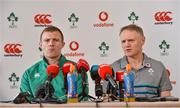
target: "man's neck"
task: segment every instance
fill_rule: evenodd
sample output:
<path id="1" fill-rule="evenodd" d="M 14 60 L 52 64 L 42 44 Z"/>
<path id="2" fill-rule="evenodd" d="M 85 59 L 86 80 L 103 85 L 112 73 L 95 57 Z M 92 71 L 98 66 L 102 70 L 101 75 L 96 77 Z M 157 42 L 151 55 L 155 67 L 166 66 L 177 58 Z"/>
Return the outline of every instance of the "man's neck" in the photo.
<path id="1" fill-rule="evenodd" d="M 59 64 L 59 60 L 60 56 L 53 58 L 46 58 L 49 64 L 50 66 L 50 64 L 54 64 L 58 65 Z"/>
<path id="2" fill-rule="evenodd" d="M 127 57 L 128 61 L 135 70 L 141 69 L 140 68 L 143 63 L 143 53 L 140 54 L 134 57 Z"/>

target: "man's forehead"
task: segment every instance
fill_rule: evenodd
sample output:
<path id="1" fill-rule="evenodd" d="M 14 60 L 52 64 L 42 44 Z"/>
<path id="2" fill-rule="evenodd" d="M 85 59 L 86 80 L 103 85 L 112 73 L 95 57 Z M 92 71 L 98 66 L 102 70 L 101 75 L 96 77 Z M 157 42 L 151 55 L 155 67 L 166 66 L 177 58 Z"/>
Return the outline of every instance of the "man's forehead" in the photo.
<path id="1" fill-rule="evenodd" d="M 58 31 L 55 31 L 51 32 L 45 32 L 42 34 L 42 38 L 60 38 L 61 36 L 61 35 Z"/>

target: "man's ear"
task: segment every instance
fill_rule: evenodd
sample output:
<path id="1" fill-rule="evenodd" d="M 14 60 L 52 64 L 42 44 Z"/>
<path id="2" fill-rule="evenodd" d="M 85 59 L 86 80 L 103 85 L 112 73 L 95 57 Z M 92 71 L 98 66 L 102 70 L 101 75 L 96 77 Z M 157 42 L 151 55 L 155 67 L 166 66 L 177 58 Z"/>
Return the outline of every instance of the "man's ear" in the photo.
<path id="1" fill-rule="evenodd" d="M 39 49 L 38 47 L 39 51 L 42 51 L 42 43 L 40 41 L 39 45 Z"/>
<path id="2" fill-rule="evenodd" d="M 62 43 L 62 49 L 65 45 L 65 42 Z"/>
<path id="3" fill-rule="evenodd" d="M 142 43 L 144 46 L 145 40 L 145 36 L 143 36 L 142 39 Z"/>

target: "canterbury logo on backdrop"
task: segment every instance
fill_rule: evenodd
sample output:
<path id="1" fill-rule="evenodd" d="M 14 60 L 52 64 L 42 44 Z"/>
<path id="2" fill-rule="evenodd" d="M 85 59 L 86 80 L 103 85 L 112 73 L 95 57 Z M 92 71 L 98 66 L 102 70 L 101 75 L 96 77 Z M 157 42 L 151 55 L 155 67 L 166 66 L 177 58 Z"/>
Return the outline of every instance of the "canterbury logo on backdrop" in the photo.
<path id="1" fill-rule="evenodd" d="M 22 53 L 21 45 L 22 46 L 21 44 L 6 44 L 4 47 L 4 51 L 8 54 L 18 54 Z"/>
<path id="2" fill-rule="evenodd" d="M 170 15 L 173 13 L 168 11 L 166 12 L 156 12 L 154 16 L 155 20 L 158 21 L 171 21 L 172 19 L 172 17 Z"/>
<path id="3" fill-rule="evenodd" d="M 50 20 L 51 15 L 49 14 L 38 14 L 34 17 L 34 21 L 38 24 L 47 25 L 45 24 L 49 24 L 53 21 Z"/>

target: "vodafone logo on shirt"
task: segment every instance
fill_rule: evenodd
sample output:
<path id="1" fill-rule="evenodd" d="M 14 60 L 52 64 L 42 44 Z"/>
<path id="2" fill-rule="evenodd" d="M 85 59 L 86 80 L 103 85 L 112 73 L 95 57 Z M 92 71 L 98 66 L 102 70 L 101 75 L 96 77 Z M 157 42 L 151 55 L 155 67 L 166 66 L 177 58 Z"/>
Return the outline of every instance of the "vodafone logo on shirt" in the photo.
<path id="1" fill-rule="evenodd" d="M 5 52 L 4 56 L 18 56 L 22 57 L 22 45 L 18 43 L 8 43 L 4 45 L 4 52 Z"/>

